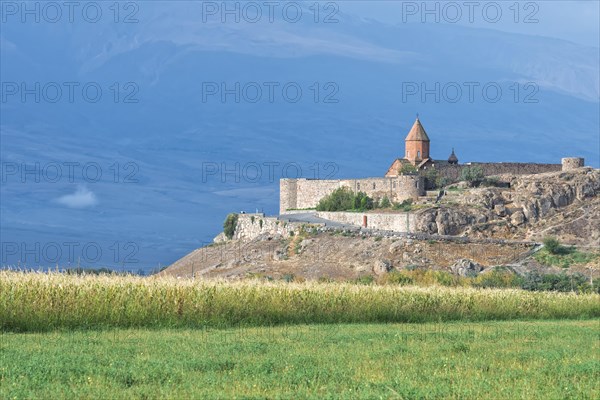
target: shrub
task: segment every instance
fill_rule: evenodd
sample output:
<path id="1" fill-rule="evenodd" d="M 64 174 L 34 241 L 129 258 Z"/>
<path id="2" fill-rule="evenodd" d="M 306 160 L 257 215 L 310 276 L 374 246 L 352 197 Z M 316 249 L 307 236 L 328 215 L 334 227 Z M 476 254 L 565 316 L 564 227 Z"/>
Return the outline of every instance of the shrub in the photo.
<path id="1" fill-rule="evenodd" d="M 426 187 L 431 190 L 435 189 L 439 189 L 444 187 L 450 183 L 449 179 L 445 177 L 440 175 L 435 169 L 428 169 L 425 174 L 426 183 Z"/>
<path id="2" fill-rule="evenodd" d="M 436 283 L 443 286 L 458 286 L 460 283 L 460 278 L 452 273 L 445 271 L 427 271 L 433 275 L 433 278 Z"/>
<path id="3" fill-rule="evenodd" d="M 450 179 L 441 176 L 437 178 L 436 183 L 437 188 L 442 188 L 446 186 L 451 182 Z"/>
<path id="4" fill-rule="evenodd" d="M 561 247 L 559 242 L 556 238 L 552 237 L 545 237 L 543 241 L 544 246 L 550 254 L 554 254 L 555 255 L 560 253 L 560 249 Z"/>
<path id="5" fill-rule="evenodd" d="M 499 187 L 503 186 L 498 177 L 493 176 L 491 177 L 487 177 L 483 179 L 482 185 L 486 187 Z"/>
<path id="6" fill-rule="evenodd" d="M 384 284 L 406 285 L 410 285 L 414 283 L 414 279 L 406 274 L 400 271 L 392 271 L 384 276 L 383 281 Z"/>
<path id="7" fill-rule="evenodd" d="M 471 284 L 473 287 L 488 288 L 510 288 L 521 287 L 523 283 L 523 279 L 517 275 L 513 273 L 506 271 L 494 270 L 488 273 L 482 274 L 473 279 Z"/>
<path id="8" fill-rule="evenodd" d="M 372 198 L 371 198 L 363 192 L 359 192 L 356 196 L 355 201 L 355 205 L 359 202 L 359 206 L 354 208 L 357 210 L 369 210 L 374 208 L 374 202 Z"/>
<path id="9" fill-rule="evenodd" d="M 522 289 L 533 291 L 549 291 L 568 292 L 572 291 L 580 293 L 588 293 L 594 291 L 584 275 L 578 273 L 569 275 L 564 273 L 560 274 L 547 274 L 543 275 L 535 271 L 527 274 L 524 276 L 522 284 Z M 596 288 L 596 292 L 599 292 L 600 288 Z"/>
<path id="10" fill-rule="evenodd" d="M 353 193 L 350 189 L 346 187 L 342 187 L 335 190 L 329 195 L 321 199 L 316 207 L 317 211 L 341 211 L 353 209 L 355 204 L 355 197 Z"/>
<path id="11" fill-rule="evenodd" d="M 395 203 L 393 207 L 396 210 L 400 210 L 406 212 L 408 212 L 412 210 L 412 206 L 413 200 L 411 199 L 407 199 L 400 203 Z"/>
<path id="12" fill-rule="evenodd" d="M 355 194 L 347 187 L 343 187 L 337 189 L 327 196 L 320 200 L 316 208 L 317 211 L 338 211 L 361 210 L 368 210 L 373 209 L 374 205 L 373 199 L 363 192 L 359 192 Z"/>
<path id="13" fill-rule="evenodd" d="M 369 285 L 373 284 L 374 280 L 374 277 L 371 275 L 364 275 L 354 280 L 353 283 L 358 284 L 365 285 Z"/>
<path id="14" fill-rule="evenodd" d="M 417 173 L 417 171 L 416 167 L 411 164 L 404 164 L 400 167 L 399 172 L 399 174 L 403 175 L 406 174 L 413 174 Z"/>
<path id="15" fill-rule="evenodd" d="M 238 220 L 238 214 L 234 213 L 229 213 L 231 214 L 228 214 L 224 222 L 223 227 L 225 236 L 229 239 L 232 239 L 233 235 L 234 235 Z"/>
<path id="16" fill-rule="evenodd" d="M 478 183 L 484 178 L 484 174 L 483 169 L 479 166 L 474 166 L 470 167 L 467 167 L 461 170 L 461 180 L 466 181 L 472 186 L 474 186 Z"/>
<path id="17" fill-rule="evenodd" d="M 380 203 L 380 207 L 383 208 L 387 208 L 391 207 L 391 203 L 388 197 L 386 196 L 385 196 L 381 199 Z"/>

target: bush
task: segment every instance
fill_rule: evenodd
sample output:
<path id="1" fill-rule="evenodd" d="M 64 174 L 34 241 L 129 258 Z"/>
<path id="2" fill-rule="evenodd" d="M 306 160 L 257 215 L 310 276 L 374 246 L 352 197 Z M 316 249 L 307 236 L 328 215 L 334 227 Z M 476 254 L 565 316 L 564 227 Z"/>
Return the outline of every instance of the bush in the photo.
<path id="1" fill-rule="evenodd" d="M 396 210 L 400 210 L 406 212 L 408 212 L 412 210 L 413 199 L 407 199 L 400 203 L 395 203 L 393 207 Z"/>
<path id="2" fill-rule="evenodd" d="M 393 271 L 386 274 L 383 278 L 383 283 L 385 284 L 406 285 L 410 285 L 414 283 L 414 279 L 406 274 L 400 271 Z"/>
<path id="3" fill-rule="evenodd" d="M 443 188 L 451 182 L 448 178 L 442 176 L 434 169 L 428 169 L 425 174 L 426 184 L 427 190 L 431 190 Z"/>
<path id="4" fill-rule="evenodd" d="M 484 173 L 482 168 L 478 166 L 474 166 L 470 167 L 462 168 L 460 179 L 468 182 L 471 186 L 475 186 L 478 183 L 484 178 Z"/>
<path id="5" fill-rule="evenodd" d="M 372 275 L 364 275 L 354 280 L 353 283 L 363 285 L 369 285 L 373 284 L 375 279 L 374 278 Z"/>
<path id="6" fill-rule="evenodd" d="M 474 279 L 471 284 L 473 287 L 488 288 L 512 288 L 521 287 L 524 281 L 517 275 L 513 273 L 505 271 L 494 270 L 488 273 L 481 274 Z"/>
<path id="7" fill-rule="evenodd" d="M 400 167 L 399 172 L 399 174 L 403 175 L 408 174 L 413 174 L 417 173 L 417 171 L 416 167 L 411 164 L 404 164 Z"/>
<path id="8" fill-rule="evenodd" d="M 233 235 L 234 235 L 238 220 L 238 214 L 234 213 L 229 213 L 231 214 L 228 214 L 224 222 L 223 227 L 225 236 L 229 239 L 232 239 Z"/>
<path id="9" fill-rule="evenodd" d="M 383 208 L 387 208 L 391 207 L 391 203 L 388 197 L 386 196 L 385 196 L 381 199 L 380 203 L 380 207 Z"/>
<path id="10" fill-rule="evenodd" d="M 437 188 L 442 188 L 446 186 L 451 183 L 450 179 L 441 176 L 436 179 L 436 184 Z"/>
<path id="11" fill-rule="evenodd" d="M 570 275 L 564 273 L 560 274 L 547 274 L 543 275 L 535 271 L 527 274 L 524 276 L 522 284 L 522 289 L 532 291 L 548 291 L 569 292 L 574 291 L 580 293 L 586 293 L 593 292 L 594 290 L 584 275 L 578 273 Z M 600 288 L 596 288 L 595 291 L 598 293 Z"/>
<path id="12" fill-rule="evenodd" d="M 343 187 L 337 189 L 327 196 L 320 200 L 316 208 L 317 211 L 339 211 L 362 210 L 368 210 L 373 209 L 374 205 L 373 199 L 368 196 L 363 192 L 359 192 L 355 195 L 348 187 Z"/>
<path id="13" fill-rule="evenodd" d="M 552 237 L 545 237 L 543 241 L 544 246 L 550 254 L 554 254 L 555 255 L 560 253 L 560 249 L 561 247 L 559 242 L 556 238 Z"/>
<path id="14" fill-rule="evenodd" d="M 482 186 L 489 187 L 505 187 L 508 185 L 503 183 L 502 183 L 498 177 L 492 176 L 490 177 L 486 177 L 483 179 Z"/>
<path id="15" fill-rule="evenodd" d="M 600 257 L 599 253 L 583 252 L 578 250 L 574 247 L 570 246 L 565 246 L 559 245 L 557 240 L 552 238 L 544 241 L 549 243 L 545 247 L 534 255 L 535 260 L 542 265 L 553 266 L 558 266 L 564 268 L 568 268 L 575 264 L 586 264 L 592 262 Z"/>
<path id="16" fill-rule="evenodd" d="M 350 189 L 346 187 L 342 187 L 335 190 L 329 195 L 321 199 L 316 207 L 317 211 L 338 211 L 349 210 L 354 208 L 354 194 Z"/>
<path id="17" fill-rule="evenodd" d="M 356 195 L 355 200 L 355 209 L 358 210 L 369 210 L 374 208 L 374 202 L 372 198 L 371 198 L 363 192 L 360 192 Z M 358 202 L 358 206 L 356 206 L 357 204 Z"/>

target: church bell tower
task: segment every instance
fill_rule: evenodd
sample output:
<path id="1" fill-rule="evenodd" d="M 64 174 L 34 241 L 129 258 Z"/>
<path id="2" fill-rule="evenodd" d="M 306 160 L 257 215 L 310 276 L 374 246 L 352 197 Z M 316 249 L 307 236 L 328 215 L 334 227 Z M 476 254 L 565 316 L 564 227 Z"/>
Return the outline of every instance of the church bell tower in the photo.
<path id="1" fill-rule="evenodd" d="M 418 116 L 405 140 L 405 159 L 412 163 L 413 165 L 417 165 L 424 160 L 429 159 L 430 144 L 430 140 L 421 123 Z"/>

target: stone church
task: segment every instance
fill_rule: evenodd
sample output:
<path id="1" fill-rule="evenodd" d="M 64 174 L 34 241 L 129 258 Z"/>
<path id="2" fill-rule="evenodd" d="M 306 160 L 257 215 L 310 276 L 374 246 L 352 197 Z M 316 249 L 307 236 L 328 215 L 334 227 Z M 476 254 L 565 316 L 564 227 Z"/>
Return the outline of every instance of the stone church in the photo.
<path id="1" fill-rule="evenodd" d="M 405 151 L 404 158 L 399 158 L 395 160 L 389 168 L 385 175 L 387 177 L 391 177 L 398 176 L 404 165 L 411 165 L 418 171 L 422 171 L 433 168 L 439 168 L 450 165 L 458 165 L 458 159 L 453 148 L 451 154 L 447 160 L 433 160 L 430 156 L 430 140 L 425 130 L 418 117 L 417 117 L 405 140 Z"/>

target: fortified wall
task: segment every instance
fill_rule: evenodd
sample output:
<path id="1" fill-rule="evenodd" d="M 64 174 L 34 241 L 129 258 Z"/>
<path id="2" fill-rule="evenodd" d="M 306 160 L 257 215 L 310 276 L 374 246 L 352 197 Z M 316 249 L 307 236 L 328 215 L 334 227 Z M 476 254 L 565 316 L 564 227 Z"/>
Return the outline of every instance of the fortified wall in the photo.
<path id="1" fill-rule="evenodd" d="M 381 213 L 371 212 L 367 213 L 349 212 L 316 212 L 317 217 L 350 225 L 360 226 L 369 229 L 373 229 L 398 232 L 412 233 L 416 232 L 416 217 L 414 213 L 397 212 L 395 213 Z"/>
<path id="2" fill-rule="evenodd" d="M 361 179 L 331 180 L 299 179 L 281 179 L 280 184 L 280 213 L 284 213 L 288 210 L 314 209 L 321 199 L 341 187 L 349 187 L 354 193 L 363 192 L 375 200 L 379 200 L 386 196 L 393 202 L 401 202 L 407 199 L 416 199 L 420 196 L 425 195 L 425 182 L 423 177 L 418 175 L 403 175 L 394 177 L 369 178 Z"/>
<path id="3" fill-rule="evenodd" d="M 484 176 L 489 176 L 505 174 L 521 175 L 536 174 L 551 172 L 561 171 L 564 165 L 560 164 L 549 164 L 527 163 L 488 163 L 473 162 L 459 165 L 455 164 L 435 164 L 434 168 L 440 176 L 447 178 L 452 181 L 456 181 L 460 178 L 462 170 L 469 167 L 477 166 L 482 169 Z"/>
<path id="4" fill-rule="evenodd" d="M 271 217 L 267 216 L 263 213 L 253 213 L 251 214 L 238 214 L 238 218 L 235 230 L 232 239 L 237 240 L 251 240 L 261 235 L 267 234 L 270 235 L 280 235 L 284 237 L 289 237 L 291 233 L 299 229 L 302 224 L 281 221 L 276 217 Z M 216 243 L 227 241 L 223 232 L 212 240 Z"/>

